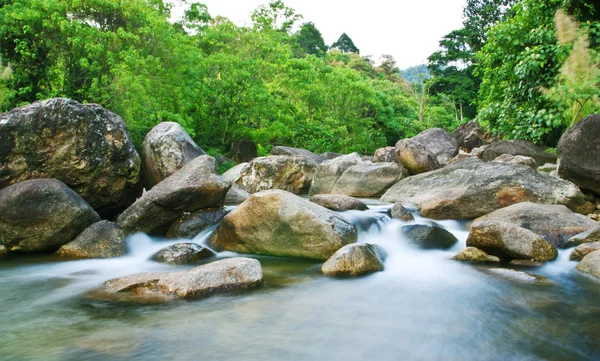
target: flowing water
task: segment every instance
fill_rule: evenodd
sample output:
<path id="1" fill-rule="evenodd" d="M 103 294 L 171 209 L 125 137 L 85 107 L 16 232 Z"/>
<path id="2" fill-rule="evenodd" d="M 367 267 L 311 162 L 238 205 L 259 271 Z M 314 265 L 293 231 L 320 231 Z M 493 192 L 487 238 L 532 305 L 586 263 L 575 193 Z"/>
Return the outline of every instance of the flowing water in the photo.
<path id="1" fill-rule="evenodd" d="M 568 260 L 568 251 L 562 251 L 558 260 L 532 271 L 551 280 L 552 284 L 531 284 L 499 278 L 486 272 L 486 267 L 458 263 L 449 259 L 464 247 L 469 224 L 452 221 L 437 222 L 457 236 L 459 243 L 449 251 L 425 251 L 412 248 L 400 234 L 402 223 L 383 216 L 386 205 L 371 205 L 371 211 L 343 213 L 360 228 L 359 242 L 378 243 L 388 254 L 383 272 L 356 279 L 334 279 L 321 276 L 319 262 L 257 256 L 265 275 L 264 287 L 250 292 L 195 300 L 160 303 L 128 303 L 101 300 L 90 297 L 90 291 L 111 278 L 144 271 L 176 271 L 190 267 L 159 264 L 148 260 L 153 253 L 173 242 L 136 235 L 128 238 L 129 253 L 125 257 L 107 260 L 62 261 L 53 257 L 24 257 L 0 262 L 0 360 L 216 360 L 577 360 L 600 360 L 600 283 L 575 271 L 575 263 Z M 203 245 L 209 235 L 210 229 L 193 240 Z M 221 253 L 217 257 L 231 257 L 233 253 Z M 429 220 L 417 217 L 416 222 L 425 223 Z"/>

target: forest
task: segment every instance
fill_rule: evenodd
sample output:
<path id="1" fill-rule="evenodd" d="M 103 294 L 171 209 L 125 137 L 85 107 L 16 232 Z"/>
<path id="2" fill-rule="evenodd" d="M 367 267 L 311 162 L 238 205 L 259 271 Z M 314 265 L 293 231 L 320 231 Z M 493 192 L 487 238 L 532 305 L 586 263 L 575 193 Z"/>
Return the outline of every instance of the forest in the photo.
<path id="1" fill-rule="evenodd" d="M 67 97 L 86 103 L 98 103 L 123 117 L 138 147 L 151 127 L 163 121 L 179 122 L 209 154 L 226 154 L 237 140 L 248 137 L 256 143 L 261 154 L 268 154 L 273 145 L 282 144 L 319 151 L 371 153 L 376 149 L 436 126 L 450 131 L 467 120 L 476 119 L 490 131 L 507 139 L 527 139 L 553 147 L 564 130 L 585 116 L 600 111 L 600 48 L 600 6 L 597 2 L 573 0 L 468 0 L 463 12 L 463 27 L 444 36 L 439 42 L 440 50 L 429 57 L 429 63 L 406 72 L 406 81 L 391 54 L 377 59 L 360 54 L 360 47 L 345 33 L 328 47 L 316 25 L 307 21 L 282 1 L 276 0 L 257 8 L 251 16 L 252 26 L 239 26 L 222 16 L 213 17 L 205 4 L 189 3 L 183 16 L 174 20 L 171 3 L 161 0 L 0 0 L 0 111 L 51 97 Z"/>

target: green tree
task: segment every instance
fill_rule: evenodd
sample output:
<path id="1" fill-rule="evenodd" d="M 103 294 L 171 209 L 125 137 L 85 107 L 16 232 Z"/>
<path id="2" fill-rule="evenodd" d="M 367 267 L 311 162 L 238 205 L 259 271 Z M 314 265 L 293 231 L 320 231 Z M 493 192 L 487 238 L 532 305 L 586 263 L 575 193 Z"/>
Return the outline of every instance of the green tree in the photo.
<path id="1" fill-rule="evenodd" d="M 345 33 L 343 33 L 338 39 L 337 41 L 332 44 L 330 48 L 334 49 L 338 49 L 343 53 L 355 53 L 359 54 L 360 53 L 359 49 L 355 46 L 351 38 Z"/>
<path id="2" fill-rule="evenodd" d="M 302 25 L 298 32 L 296 32 L 292 38 L 296 56 L 304 56 L 309 54 L 324 58 L 328 49 L 325 43 L 321 33 L 312 22 L 307 22 Z"/>

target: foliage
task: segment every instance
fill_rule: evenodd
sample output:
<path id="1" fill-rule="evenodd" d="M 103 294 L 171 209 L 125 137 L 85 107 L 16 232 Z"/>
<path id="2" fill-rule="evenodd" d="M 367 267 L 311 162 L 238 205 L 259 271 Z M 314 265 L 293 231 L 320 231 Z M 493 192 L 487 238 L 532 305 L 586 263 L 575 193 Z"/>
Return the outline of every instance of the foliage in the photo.
<path id="1" fill-rule="evenodd" d="M 298 32 L 293 35 L 292 40 L 294 46 L 294 52 L 297 57 L 302 57 L 308 55 L 314 55 L 320 57 L 324 57 L 328 49 L 325 43 L 321 33 L 311 21 L 303 24 Z"/>
<path id="2" fill-rule="evenodd" d="M 343 33 L 338 39 L 338 40 L 331 45 L 332 50 L 333 49 L 338 49 L 343 53 L 355 53 L 359 54 L 360 52 L 358 48 L 355 45 L 351 38 L 345 33 Z"/>
<path id="3" fill-rule="evenodd" d="M 404 80 L 410 84 L 418 83 L 427 80 L 431 78 L 431 74 L 428 68 L 427 64 L 422 64 L 410 67 L 401 71 L 401 74 Z"/>

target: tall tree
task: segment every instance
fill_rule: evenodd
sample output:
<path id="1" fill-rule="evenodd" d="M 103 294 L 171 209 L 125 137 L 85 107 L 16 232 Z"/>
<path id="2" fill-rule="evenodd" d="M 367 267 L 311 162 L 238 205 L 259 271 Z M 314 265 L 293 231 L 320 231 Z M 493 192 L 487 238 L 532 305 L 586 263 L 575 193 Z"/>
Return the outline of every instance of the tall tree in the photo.
<path id="1" fill-rule="evenodd" d="M 321 33 L 312 22 L 307 22 L 302 25 L 298 32 L 296 32 L 292 38 L 294 45 L 296 56 L 303 56 L 309 54 L 315 55 L 319 57 L 325 57 L 328 48 L 325 43 Z"/>
<path id="2" fill-rule="evenodd" d="M 336 42 L 334 42 L 331 46 L 332 49 L 338 49 L 344 53 L 355 53 L 359 54 L 360 52 L 358 48 L 355 45 L 350 37 L 344 32 L 339 38 Z"/>

